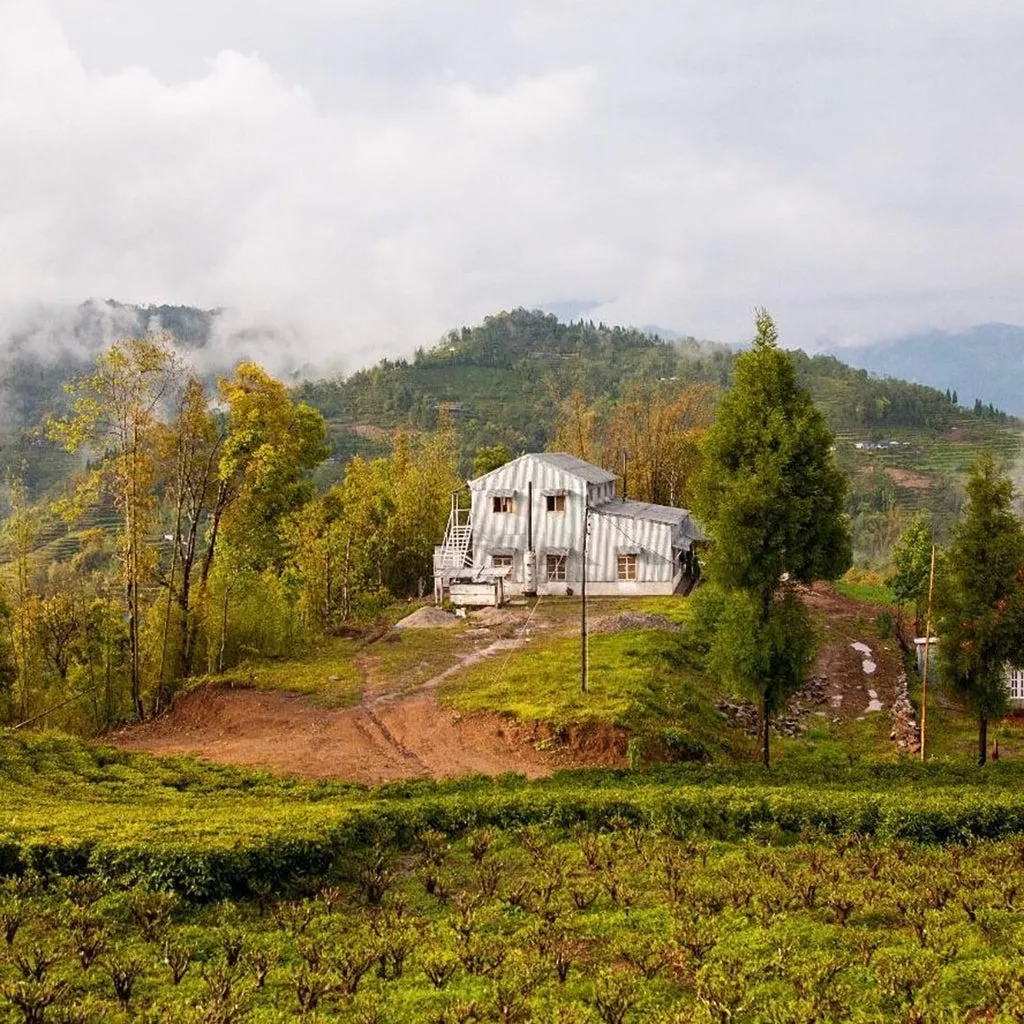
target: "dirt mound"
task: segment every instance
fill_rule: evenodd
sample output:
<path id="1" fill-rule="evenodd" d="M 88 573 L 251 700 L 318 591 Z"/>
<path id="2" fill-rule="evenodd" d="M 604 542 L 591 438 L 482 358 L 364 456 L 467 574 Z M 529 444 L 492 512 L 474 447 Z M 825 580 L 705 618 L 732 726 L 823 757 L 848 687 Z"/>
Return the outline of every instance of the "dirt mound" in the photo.
<path id="1" fill-rule="evenodd" d="M 473 611 L 470 616 L 472 621 L 482 626 L 493 627 L 524 624 L 527 620 L 528 614 L 521 611 L 516 611 L 509 609 L 490 606 Z"/>
<path id="2" fill-rule="evenodd" d="M 598 764 L 623 765 L 627 736 L 619 730 L 600 736 L 582 728 L 558 737 L 547 727 L 521 723 L 497 714 L 462 715 L 439 705 L 435 681 L 405 695 L 381 694 L 353 708 L 333 709 L 315 705 L 300 694 L 211 686 L 180 695 L 168 715 L 114 733 L 107 739 L 120 748 L 162 755 L 192 754 L 206 760 L 254 767 L 310 778 L 340 778 L 371 785 L 392 780 L 427 776 L 441 778 L 480 773 L 492 775 L 514 772 L 535 778 L 564 768 Z"/>
<path id="3" fill-rule="evenodd" d="M 418 629 L 451 628 L 459 625 L 463 621 L 455 615 L 438 608 L 427 605 L 418 609 L 395 624 L 396 629 Z"/>
<path id="4" fill-rule="evenodd" d="M 591 628 L 592 633 L 615 633 L 624 631 L 649 629 L 679 631 L 680 626 L 665 617 L 655 614 L 639 612 L 627 612 L 616 615 L 603 617 L 595 620 Z"/>

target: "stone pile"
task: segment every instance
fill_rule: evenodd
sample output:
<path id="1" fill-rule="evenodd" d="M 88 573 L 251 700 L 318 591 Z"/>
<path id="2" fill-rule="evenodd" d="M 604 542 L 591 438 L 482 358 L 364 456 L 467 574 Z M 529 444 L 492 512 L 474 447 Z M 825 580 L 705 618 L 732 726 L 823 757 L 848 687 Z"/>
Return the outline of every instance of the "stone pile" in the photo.
<path id="1" fill-rule="evenodd" d="M 787 711 L 792 715 L 797 715 L 812 708 L 827 704 L 828 699 L 827 680 L 823 677 L 811 677 L 803 688 L 791 696 L 787 705 Z"/>
<path id="2" fill-rule="evenodd" d="M 720 700 L 715 703 L 716 709 L 728 719 L 731 725 L 742 729 L 753 735 L 758 735 L 760 730 L 760 711 L 754 704 Z M 772 731 L 787 737 L 799 736 L 803 730 L 802 724 L 796 716 L 789 714 L 783 717 L 776 717 L 771 724 Z"/>
<path id="3" fill-rule="evenodd" d="M 907 673 L 901 673 L 896 683 L 896 695 L 890 711 L 892 726 L 890 737 L 900 751 L 915 754 L 920 752 L 920 734 L 914 708 L 909 698 Z"/>

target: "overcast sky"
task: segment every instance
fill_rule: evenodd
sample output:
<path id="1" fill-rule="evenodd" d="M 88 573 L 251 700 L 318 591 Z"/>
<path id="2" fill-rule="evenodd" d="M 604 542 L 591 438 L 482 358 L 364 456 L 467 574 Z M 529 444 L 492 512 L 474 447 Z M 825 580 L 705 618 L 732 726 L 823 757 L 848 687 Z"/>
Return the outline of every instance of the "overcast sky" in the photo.
<path id="1" fill-rule="evenodd" d="M 655 324 L 727 342 L 749 337 L 755 304 L 771 308 L 788 343 L 809 346 L 884 338 L 927 325 L 952 328 L 989 320 L 1024 321 L 1024 57 L 1024 5 L 1018 0 L 494 0 L 0 0 L 0 305 L 79 301 L 87 297 L 234 307 L 247 316 L 286 321 L 310 340 L 308 351 L 351 366 L 432 341 L 444 330 L 503 308 L 581 298 L 603 303 L 592 315 L 613 322 Z"/>

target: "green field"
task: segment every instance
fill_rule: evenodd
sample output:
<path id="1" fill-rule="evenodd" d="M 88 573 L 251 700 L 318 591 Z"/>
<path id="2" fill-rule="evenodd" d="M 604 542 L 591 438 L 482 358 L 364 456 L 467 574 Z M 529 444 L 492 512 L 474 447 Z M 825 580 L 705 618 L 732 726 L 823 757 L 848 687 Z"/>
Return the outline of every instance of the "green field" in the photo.
<path id="1" fill-rule="evenodd" d="M 1024 767 L 1003 762 L 982 771 L 967 764 L 788 758 L 767 775 L 761 768 L 709 766 L 565 773 L 532 784 L 515 777 L 392 784 L 372 792 L 340 783 L 312 785 L 229 769 L 123 754 L 60 737 L 0 741 L 0 893 L 0 924 L 11 938 L 0 961 L 0 1020 L 201 1021 L 615 1021 L 1015 1020 L 1022 1007 L 1023 890 L 1014 882 L 1024 855 Z M 25 1013 L 53 997 L 44 1018 Z"/>

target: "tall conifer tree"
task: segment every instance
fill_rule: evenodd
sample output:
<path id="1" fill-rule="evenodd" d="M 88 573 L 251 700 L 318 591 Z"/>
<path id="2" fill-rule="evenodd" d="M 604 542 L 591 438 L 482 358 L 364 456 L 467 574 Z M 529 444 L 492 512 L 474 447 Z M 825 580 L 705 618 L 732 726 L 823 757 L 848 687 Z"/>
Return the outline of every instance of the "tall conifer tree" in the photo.
<path id="1" fill-rule="evenodd" d="M 969 704 L 978 717 L 978 762 L 984 764 L 987 758 L 987 732 L 989 720 L 1005 711 L 1007 696 L 1005 670 L 1006 664 L 1024 664 L 1024 526 L 1012 511 L 1013 488 L 1011 482 L 999 470 L 991 454 L 985 454 L 975 463 L 967 486 L 968 506 L 944 560 L 938 591 L 940 667 L 944 681 Z"/>
<path id="2" fill-rule="evenodd" d="M 779 347 L 775 325 L 766 310 L 756 311 L 757 334 L 751 348 L 736 358 L 733 386 L 723 399 L 704 446 L 704 458 L 696 489 L 697 510 L 713 541 L 711 564 L 713 583 L 725 590 L 727 611 L 720 619 L 710 655 L 711 664 L 725 680 L 761 702 L 763 761 L 769 765 L 769 726 L 771 718 L 802 683 L 812 656 L 813 637 L 804 607 L 792 590 L 793 584 L 837 579 L 851 564 L 851 541 L 843 504 L 848 483 L 834 462 L 832 432 L 806 389 L 800 385 L 792 358 Z"/>

